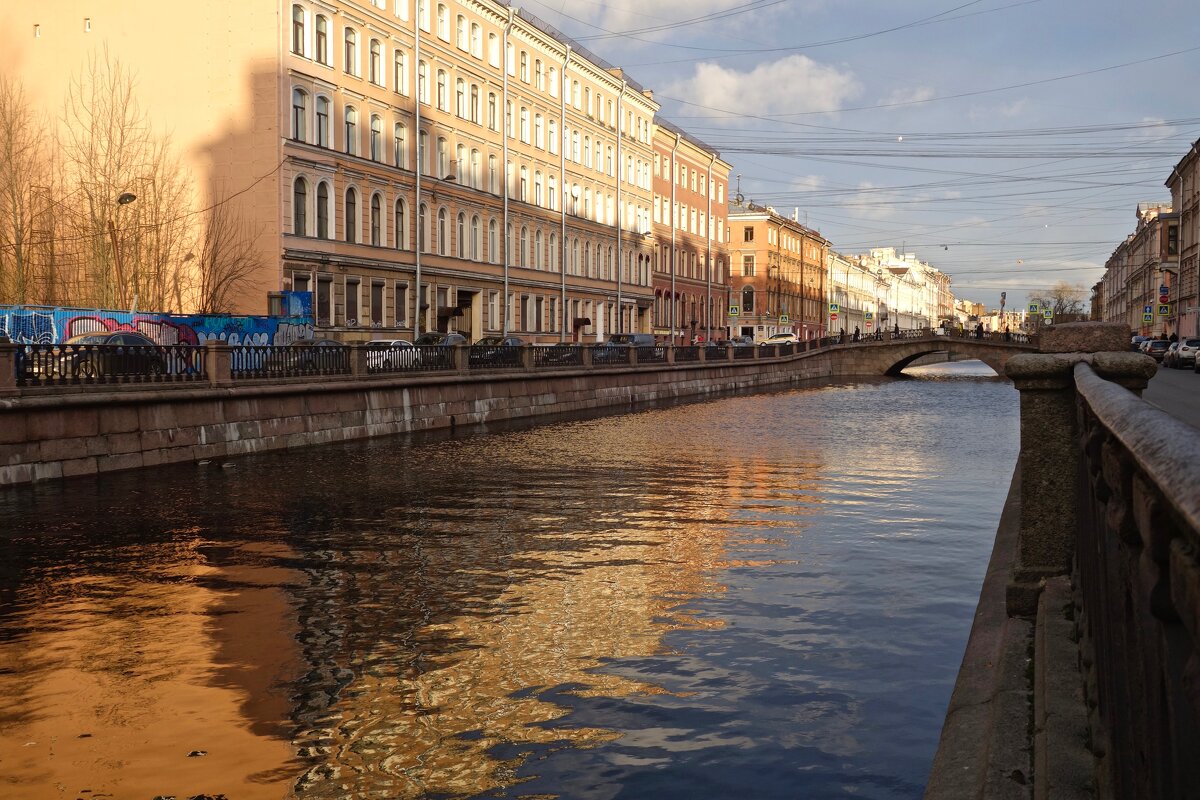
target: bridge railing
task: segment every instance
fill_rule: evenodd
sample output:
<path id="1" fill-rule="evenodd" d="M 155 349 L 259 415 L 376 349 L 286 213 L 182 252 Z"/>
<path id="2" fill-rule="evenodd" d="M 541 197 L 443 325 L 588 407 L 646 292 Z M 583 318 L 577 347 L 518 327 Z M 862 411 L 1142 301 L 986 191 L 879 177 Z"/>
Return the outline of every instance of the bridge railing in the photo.
<path id="1" fill-rule="evenodd" d="M 13 380 L 18 387 L 80 386 L 146 383 L 191 382 L 206 378 L 203 349 L 186 345 L 122 345 L 65 343 L 59 344 L 33 343 L 14 346 Z"/>

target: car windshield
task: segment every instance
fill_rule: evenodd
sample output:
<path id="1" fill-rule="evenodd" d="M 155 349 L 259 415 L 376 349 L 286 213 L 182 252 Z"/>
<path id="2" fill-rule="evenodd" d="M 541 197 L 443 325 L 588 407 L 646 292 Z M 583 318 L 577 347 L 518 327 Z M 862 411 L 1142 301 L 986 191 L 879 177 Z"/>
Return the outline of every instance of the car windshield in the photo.
<path id="1" fill-rule="evenodd" d="M 610 337 L 610 344 L 631 344 L 634 340 L 633 336 L 629 334 L 615 334 Z"/>
<path id="2" fill-rule="evenodd" d="M 500 346 L 504 341 L 499 337 L 485 337 L 476 341 L 475 345 L 482 346 Z"/>
<path id="3" fill-rule="evenodd" d="M 1192 348 L 1200 347 L 1200 339 L 1189 339 L 1184 342 L 1185 346 Z"/>
<path id="4" fill-rule="evenodd" d="M 1150 343 L 1150 349 L 1167 349 L 1169 345 L 1166 341 L 1157 340 Z"/>
<path id="5" fill-rule="evenodd" d="M 69 343 L 76 344 L 105 344 L 109 338 L 110 334 L 92 334 L 73 338 Z"/>

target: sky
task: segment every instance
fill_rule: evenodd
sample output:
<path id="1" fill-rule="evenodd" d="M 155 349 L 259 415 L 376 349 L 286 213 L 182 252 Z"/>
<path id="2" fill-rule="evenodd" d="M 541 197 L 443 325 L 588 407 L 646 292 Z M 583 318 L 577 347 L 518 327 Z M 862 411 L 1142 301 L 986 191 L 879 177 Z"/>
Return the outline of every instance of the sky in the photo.
<path id="1" fill-rule="evenodd" d="M 1144 4 L 1113 0 L 525 0 L 522 9 L 546 21 L 654 92 L 662 115 L 715 148 L 732 166 L 730 185 L 748 200 L 800 218 L 831 241 L 833 250 L 849 255 L 888 245 L 912 254 L 952 276 L 955 295 L 996 307 L 1006 291 L 1008 308 L 1021 307 L 1027 296 L 1065 281 L 1090 293 L 1112 251 L 1135 227 L 1138 202 L 1170 202 L 1164 180 L 1200 134 L 1200 19 L 1193 0 Z"/>

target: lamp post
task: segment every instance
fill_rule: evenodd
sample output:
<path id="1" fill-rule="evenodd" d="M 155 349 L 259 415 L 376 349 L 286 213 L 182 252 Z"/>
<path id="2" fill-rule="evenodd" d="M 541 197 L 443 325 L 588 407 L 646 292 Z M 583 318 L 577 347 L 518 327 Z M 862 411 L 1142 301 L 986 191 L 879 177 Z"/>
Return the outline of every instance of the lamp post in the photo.
<path id="1" fill-rule="evenodd" d="M 122 257 L 117 235 L 114 219 L 110 216 L 108 220 L 108 229 L 113 249 L 119 299 L 119 303 L 122 308 L 126 306 L 128 296 L 125 281 Z M 127 191 L 122 193 L 116 198 L 117 208 L 130 204 L 137 199 L 136 195 Z"/>

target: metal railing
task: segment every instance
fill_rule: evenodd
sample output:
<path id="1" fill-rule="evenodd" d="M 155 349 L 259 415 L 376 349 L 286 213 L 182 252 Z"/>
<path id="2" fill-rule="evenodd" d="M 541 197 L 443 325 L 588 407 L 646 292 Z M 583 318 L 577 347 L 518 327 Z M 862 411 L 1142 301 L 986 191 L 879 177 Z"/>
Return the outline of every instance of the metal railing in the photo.
<path id="1" fill-rule="evenodd" d="M 24 344 L 17 347 L 15 361 L 16 385 L 20 387 L 98 385 L 199 381 L 205 378 L 205 348 L 191 345 L 121 345 L 64 343 L 60 344 Z"/>
<path id="2" fill-rule="evenodd" d="M 467 362 L 471 370 L 498 369 L 513 369 L 523 367 L 521 346 L 505 345 L 500 346 L 486 345 L 471 345 Z"/>
<path id="3" fill-rule="evenodd" d="M 683 346 L 674 348 L 674 357 L 675 363 L 686 363 L 699 361 L 699 355 L 701 348 L 696 346 Z"/>
<path id="4" fill-rule="evenodd" d="M 535 369 L 548 368 L 579 367 L 583 366 L 583 349 L 581 345 L 561 344 L 547 346 L 539 345 L 533 345 L 533 365 Z"/>
<path id="5" fill-rule="evenodd" d="M 630 363 L 630 348 L 625 345 L 612 345 L 603 344 L 592 346 L 591 352 L 593 365 L 626 365 Z"/>
<path id="6" fill-rule="evenodd" d="M 350 374 L 350 346 L 250 345 L 241 345 L 233 347 L 230 357 L 231 378 L 236 379 L 254 379 L 288 377 L 299 377 Z"/>

